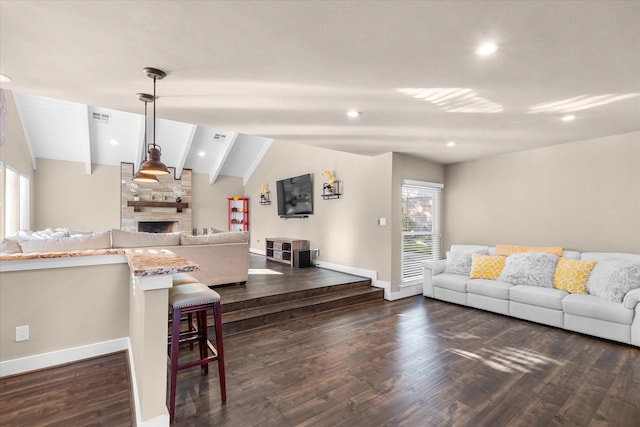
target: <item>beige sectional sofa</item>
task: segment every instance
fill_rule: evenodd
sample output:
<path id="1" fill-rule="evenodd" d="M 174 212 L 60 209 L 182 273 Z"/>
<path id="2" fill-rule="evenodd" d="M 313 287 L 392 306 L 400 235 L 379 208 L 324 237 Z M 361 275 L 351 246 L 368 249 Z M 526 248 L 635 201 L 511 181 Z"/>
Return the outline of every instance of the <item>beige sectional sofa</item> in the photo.
<path id="1" fill-rule="evenodd" d="M 108 231 L 92 233 L 85 233 L 67 229 L 48 229 L 41 232 L 25 233 L 3 240 L 0 260 L 9 259 L 41 253 L 82 251 L 89 250 L 125 248 L 152 248 L 167 249 L 194 262 L 199 265 L 200 270 L 190 274 L 206 285 L 211 286 L 233 283 L 246 283 L 248 276 L 250 255 L 249 254 L 249 232 L 223 232 L 200 236 L 192 236 L 181 233 L 155 233 L 131 232 L 114 229 Z"/>
<path id="2" fill-rule="evenodd" d="M 496 247 L 472 245 L 452 245 L 446 260 L 423 262 L 423 292 L 424 296 L 595 336 L 640 347 L 640 255 L 624 253 L 605 253 L 568 251 L 558 247 L 560 256 L 535 250 L 525 253 L 508 255 L 503 257 L 496 256 Z M 488 262 L 503 266 L 490 265 L 482 272 L 481 262 L 486 266 Z"/>

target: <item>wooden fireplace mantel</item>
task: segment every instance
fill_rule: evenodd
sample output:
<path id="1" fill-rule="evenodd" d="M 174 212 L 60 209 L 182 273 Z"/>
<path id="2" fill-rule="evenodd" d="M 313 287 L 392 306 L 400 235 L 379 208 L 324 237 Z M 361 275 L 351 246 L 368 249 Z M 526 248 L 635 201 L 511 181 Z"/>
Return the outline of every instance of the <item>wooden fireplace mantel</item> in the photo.
<path id="1" fill-rule="evenodd" d="M 134 206 L 134 212 L 140 212 L 140 209 L 144 207 L 165 207 L 176 208 L 176 212 L 181 213 L 184 209 L 189 207 L 189 204 L 185 202 L 181 202 L 155 201 L 127 201 L 127 206 Z"/>

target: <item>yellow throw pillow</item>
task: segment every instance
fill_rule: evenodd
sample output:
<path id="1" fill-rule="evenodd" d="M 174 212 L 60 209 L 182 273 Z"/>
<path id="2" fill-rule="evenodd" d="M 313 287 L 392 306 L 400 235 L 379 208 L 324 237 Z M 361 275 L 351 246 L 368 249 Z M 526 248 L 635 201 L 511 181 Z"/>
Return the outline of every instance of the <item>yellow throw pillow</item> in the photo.
<path id="1" fill-rule="evenodd" d="M 496 280 L 500 275 L 504 267 L 506 258 L 503 256 L 494 256 L 478 254 L 472 254 L 472 265 L 470 275 L 470 279 L 485 279 Z"/>
<path id="2" fill-rule="evenodd" d="M 562 247 L 539 247 L 518 245 L 496 244 L 496 255 L 507 256 L 513 254 L 527 252 L 541 252 L 550 253 L 561 257 L 563 249 Z"/>
<path id="3" fill-rule="evenodd" d="M 554 288 L 560 289 L 572 293 L 578 293 L 587 294 L 587 290 L 586 286 L 588 278 L 596 264 L 596 261 L 586 261 L 574 260 L 563 258 L 559 258 L 556 267 L 553 283 Z"/>

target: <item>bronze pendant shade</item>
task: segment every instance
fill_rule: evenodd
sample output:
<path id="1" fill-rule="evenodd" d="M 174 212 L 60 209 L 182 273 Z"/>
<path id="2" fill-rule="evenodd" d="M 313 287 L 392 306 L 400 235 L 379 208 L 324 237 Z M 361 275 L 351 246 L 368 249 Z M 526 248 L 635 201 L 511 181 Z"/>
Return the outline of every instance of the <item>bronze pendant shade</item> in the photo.
<path id="1" fill-rule="evenodd" d="M 147 161 L 147 155 L 146 151 L 147 143 L 147 102 L 154 102 L 154 98 L 150 94 L 142 93 L 138 93 L 137 95 L 139 99 L 145 103 L 145 118 L 144 143 L 144 147 L 143 151 L 145 152 L 144 161 L 143 163 Z M 140 182 L 154 183 L 159 182 L 158 178 L 156 176 L 144 173 L 139 170 L 133 177 L 133 181 Z"/>
<path id="2" fill-rule="evenodd" d="M 148 151 L 149 159 L 147 160 L 145 155 L 145 160 L 140 167 L 139 173 L 150 175 L 164 175 L 170 173 L 166 165 L 161 162 L 161 147 L 155 143 L 156 135 L 156 114 L 155 109 L 156 101 L 156 81 L 164 78 L 167 74 L 163 71 L 155 68 L 148 67 L 143 70 L 148 77 L 153 79 L 154 84 L 153 97 L 154 106 L 153 107 L 153 124 L 154 128 L 153 137 L 153 143 L 148 146 Z"/>

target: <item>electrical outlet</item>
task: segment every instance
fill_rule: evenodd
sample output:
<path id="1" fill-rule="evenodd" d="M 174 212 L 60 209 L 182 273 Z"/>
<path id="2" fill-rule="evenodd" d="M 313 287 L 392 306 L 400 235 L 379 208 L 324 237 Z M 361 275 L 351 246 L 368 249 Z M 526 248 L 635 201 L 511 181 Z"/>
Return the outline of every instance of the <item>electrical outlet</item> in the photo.
<path id="1" fill-rule="evenodd" d="M 29 339 L 29 327 L 30 326 L 26 325 L 24 326 L 20 326 L 16 327 L 16 334 L 15 338 L 17 342 L 21 341 L 25 341 Z"/>
<path id="2" fill-rule="evenodd" d="M 378 225 L 383 226 L 387 225 L 386 224 L 386 218 L 379 218 L 378 221 Z"/>
<path id="3" fill-rule="evenodd" d="M 314 256 L 317 257 L 320 255 L 320 249 L 315 249 L 314 252 Z"/>

